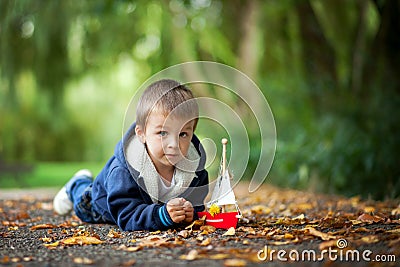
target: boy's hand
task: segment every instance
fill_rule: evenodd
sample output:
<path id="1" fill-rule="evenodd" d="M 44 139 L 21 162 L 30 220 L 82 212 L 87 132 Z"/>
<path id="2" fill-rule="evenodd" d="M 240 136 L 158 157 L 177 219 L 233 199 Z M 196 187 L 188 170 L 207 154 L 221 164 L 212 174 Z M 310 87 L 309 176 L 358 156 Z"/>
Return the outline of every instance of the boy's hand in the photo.
<path id="1" fill-rule="evenodd" d="M 185 217 L 184 221 L 188 223 L 192 222 L 193 221 L 194 213 L 194 209 L 190 201 L 185 201 L 183 205 L 183 208 L 185 212 Z"/>
<path id="2" fill-rule="evenodd" d="M 166 205 L 167 212 L 168 212 L 173 222 L 178 223 L 180 223 L 185 220 L 186 216 L 186 213 L 184 207 L 184 203 L 186 203 L 186 200 L 182 198 L 176 198 L 169 200 Z"/>

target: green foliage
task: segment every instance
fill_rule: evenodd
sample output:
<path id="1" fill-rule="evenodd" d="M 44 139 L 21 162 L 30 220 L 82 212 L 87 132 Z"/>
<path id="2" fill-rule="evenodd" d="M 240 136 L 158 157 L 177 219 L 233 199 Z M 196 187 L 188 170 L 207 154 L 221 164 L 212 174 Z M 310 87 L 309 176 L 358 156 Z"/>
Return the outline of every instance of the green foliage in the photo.
<path id="1" fill-rule="evenodd" d="M 350 196 L 357 192 L 365 197 L 382 198 L 389 197 L 393 198 L 400 195 L 400 166 L 395 155 L 400 148 L 400 130 L 398 122 L 400 98 L 397 94 L 389 96 L 380 92 L 376 92 L 367 103 L 351 106 L 335 113 L 329 113 L 317 116 L 310 127 L 299 127 L 294 134 L 287 135 L 278 144 L 275 166 L 272 171 L 273 182 L 283 186 L 288 186 L 317 191 L 335 193 L 339 192 Z"/>

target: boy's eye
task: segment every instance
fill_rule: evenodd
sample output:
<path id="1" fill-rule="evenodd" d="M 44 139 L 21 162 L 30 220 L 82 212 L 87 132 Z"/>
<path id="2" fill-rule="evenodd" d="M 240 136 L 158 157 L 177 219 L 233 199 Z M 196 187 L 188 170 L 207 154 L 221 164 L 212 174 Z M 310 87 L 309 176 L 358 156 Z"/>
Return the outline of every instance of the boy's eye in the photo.
<path id="1" fill-rule="evenodd" d="M 158 134 L 163 137 L 167 135 L 167 132 L 165 131 L 160 131 Z"/>
<path id="2" fill-rule="evenodd" d="M 182 137 L 186 137 L 189 135 L 185 132 L 181 132 L 179 136 Z"/>

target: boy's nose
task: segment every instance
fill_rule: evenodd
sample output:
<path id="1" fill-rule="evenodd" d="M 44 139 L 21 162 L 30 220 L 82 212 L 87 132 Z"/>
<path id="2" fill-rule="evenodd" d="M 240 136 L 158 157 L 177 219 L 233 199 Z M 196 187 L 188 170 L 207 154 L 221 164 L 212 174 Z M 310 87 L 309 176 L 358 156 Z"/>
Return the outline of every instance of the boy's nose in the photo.
<path id="1" fill-rule="evenodd" d="M 167 143 L 167 147 L 170 148 L 176 148 L 180 145 L 179 144 L 178 138 L 170 136 L 172 137 L 168 138 Z"/>

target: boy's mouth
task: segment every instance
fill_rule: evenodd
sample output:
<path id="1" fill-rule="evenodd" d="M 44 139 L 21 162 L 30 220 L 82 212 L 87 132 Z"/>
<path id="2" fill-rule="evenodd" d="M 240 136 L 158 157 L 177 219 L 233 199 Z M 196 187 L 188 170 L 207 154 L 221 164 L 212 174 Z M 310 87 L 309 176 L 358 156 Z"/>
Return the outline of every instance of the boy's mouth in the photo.
<path id="1" fill-rule="evenodd" d="M 179 154 L 165 154 L 166 157 L 171 158 L 178 158 L 179 156 Z"/>

